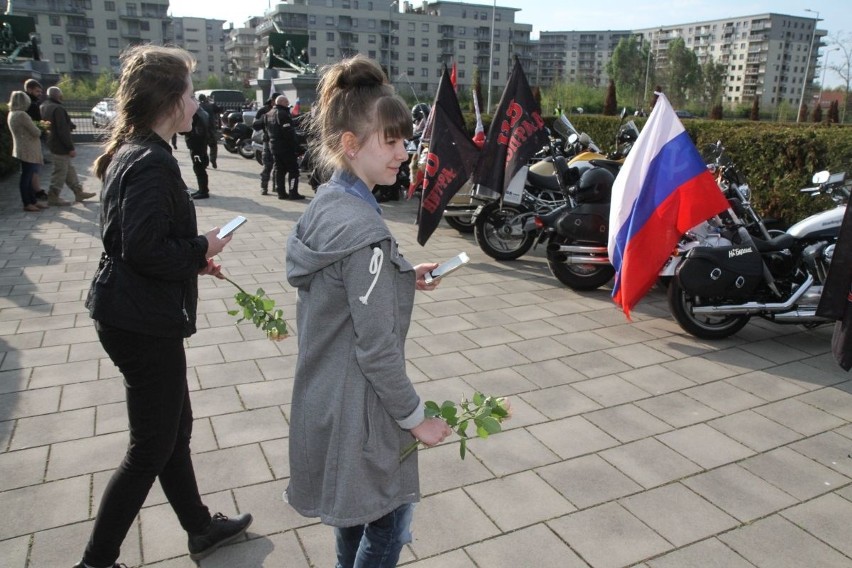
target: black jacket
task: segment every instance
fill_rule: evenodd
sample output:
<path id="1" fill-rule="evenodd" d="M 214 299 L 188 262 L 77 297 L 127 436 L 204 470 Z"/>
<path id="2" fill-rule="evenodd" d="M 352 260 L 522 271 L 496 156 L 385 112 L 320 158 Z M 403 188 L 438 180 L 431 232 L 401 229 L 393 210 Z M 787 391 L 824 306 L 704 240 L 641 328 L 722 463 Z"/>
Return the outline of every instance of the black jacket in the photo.
<path id="1" fill-rule="evenodd" d="M 288 108 L 279 106 L 276 106 L 262 116 L 263 127 L 267 134 L 271 145 L 281 153 L 296 155 L 298 146 L 296 130 Z"/>
<path id="2" fill-rule="evenodd" d="M 106 173 L 101 201 L 101 235 L 105 251 L 94 277 L 86 302 L 92 318 L 107 325 L 126 330 L 159 337 L 188 337 L 196 331 L 197 285 L 198 271 L 206 265 L 207 239 L 197 234 L 197 224 L 194 206 L 168 143 L 156 137 L 156 140 L 127 142 L 117 151 Z"/>
<path id="3" fill-rule="evenodd" d="M 831 265 L 820 299 L 816 314 L 837 321 L 832 341 L 832 351 L 839 365 L 847 371 L 852 369 L 852 306 L 852 291 L 850 287 L 852 283 L 852 206 L 847 205 L 841 228 L 832 258 Z"/>

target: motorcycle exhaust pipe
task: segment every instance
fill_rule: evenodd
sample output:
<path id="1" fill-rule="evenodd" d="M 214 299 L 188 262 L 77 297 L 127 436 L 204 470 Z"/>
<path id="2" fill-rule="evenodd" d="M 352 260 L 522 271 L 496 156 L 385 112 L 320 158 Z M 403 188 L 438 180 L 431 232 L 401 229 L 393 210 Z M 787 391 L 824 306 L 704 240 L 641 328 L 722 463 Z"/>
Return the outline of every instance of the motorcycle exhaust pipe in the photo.
<path id="1" fill-rule="evenodd" d="M 610 264 L 608 257 L 591 256 L 573 255 L 568 254 L 565 263 L 570 264 L 595 264 L 606 265 Z"/>
<path id="2" fill-rule="evenodd" d="M 816 308 L 812 307 L 807 307 L 805 308 L 800 308 L 787 312 L 773 314 L 772 320 L 781 323 L 795 323 L 799 324 L 812 323 L 827 323 L 831 321 L 823 317 L 816 316 Z"/>
<path id="3" fill-rule="evenodd" d="M 813 277 L 809 273 L 807 279 L 786 302 L 780 303 L 769 303 L 749 302 L 744 304 L 734 305 L 708 306 L 693 307 L 692 312 L 697 315 L 747 315 L 758 314 L 762 312 L 777 313 L 790 311 L 791 307 L 809 290 L 814 281 Z"/>
<path id="4" fill-rule="evenodd" d="M 548 252 L 557 252 L 566 254 L 565 263 L 570 264 L 599 264 L 601 265 L 610 264 L 607 247 L 593 246 L 567 245 L 560 245 L 550 244 L 548 247 Z"/>

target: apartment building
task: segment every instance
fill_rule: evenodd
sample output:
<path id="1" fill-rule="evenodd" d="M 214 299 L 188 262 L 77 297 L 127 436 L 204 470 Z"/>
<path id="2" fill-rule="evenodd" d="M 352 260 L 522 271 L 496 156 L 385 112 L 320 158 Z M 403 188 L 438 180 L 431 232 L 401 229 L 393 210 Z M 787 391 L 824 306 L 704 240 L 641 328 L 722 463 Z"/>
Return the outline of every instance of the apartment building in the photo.
<path id="1" fill-rule="evenodd" d="M 258 51 L 258 36 L 255 29 L 267 22 L 262 16 L 251 17 L 242 27 L 236 27 L 232 24 L 226 32 L 227 37 L 224 46 L 224 56 L 227 62 L 227 75 L 234 79 L 247 83 L 257 77 L 257 69 L 262 66 L 261 55 Z"/>
<path id="2" fill-rule="evenodd" d="M 615 31 L 571 31 L 541 32 L 536 45 L 536 64 L 532 70 L 528 71 L 532 83 L 542 86 L 549 86 L 564 82 L 577 82 L 598 87 L 606 87 L 609 81 L 605 68 L 620 40 L 635 35 L 629 30 Z"/>
<path id="3" fill-rule="evenodd" d="M 225 45 L 227 36 L 223 28 L 225 21 L 221 20 L 190 17 L 174 17 L 172 21 L 173 36 L 172 41 L 175 45 L 180 45 L 193 54 L 197 61 L 195 70 L 192 78 L 196 85 L 202 84 L 211 76 L 222 77 L 227 76 L 229 69 L 228 61 L 225 50 Z"/>
<path id="4" fill-rule="evenodd" d="M 224 48 L 223 21 L 198 18 L 171 18 L 168 14 L 169 0 L 148 0 L 141 2 L 122 0 L 15 0 L 12 11 L 15 15 L 32 17 L 41 40 L 42 58 L 51 63 L 56 72 L 77 77 L 95 76 L 104 71 L 118 72 L 119 68 L 119 53 L 129 46 L 142 43 L 166 44 L 171 43 L 185 47 L 197 57 L 199 64 L 193 80 L 204 82 L 210 74 L 221 75 L 227 70 Z M 0 2 L 0 9 L 5 11 L 7 2 Z"/>
<path id="5" fill-rule="evenodd" d="M 783 103 L 798 107 L 803 84 L 812 85 L 818 69 L 819 49 L 828 31 L 815 28 L 817 21 L 813 18 L 770 13 L 691 23 L 634 31 L 651 46 L 652 58 L 651 64 L 659 66 L 665 64 L 668 44 L 677 37 L 683 38 L 686 46 L 694 51 L 701 63 L 711 58 L 716 62 L 725 64 L 728 70 L 723 101 L 729 105 L 750 103 L 757 97 L 762 108 L 771 108 Z"/>
<path id="6" fill-rule="evenodd" d="M 440 1 L 419 3 L 403 2 L 401 11 L 397 0 L 289 0 L 273 6 L 261 24 L 251 21 L 244 27 L 231 30 L 226 49 L 228 59 L 237 67 L 236 76 L 244 78 L 262 63 L 270 32 L 305 34 L 309 35 L 309 56 L 312 64 L 322 65 L 356 53 L 361 53 L 376 60 L 387 70 L 392 82 L 403 93 L 429 98 L 435 93 L 443 64 L 457 63 L 459 87 L 471 88 L 475 68 L 479 69 L 483 90 L 488 87 L 490 71 L 492 88 L 499 95 L 507 80 L 515 55 L 526 65 L 531 65 L 533 56 L 532 25 L 515 22 L 516 8 L 495 8 L 491 5 Z M 255 34 L 253 63 L 247 54 L 251 27 Z M 492 18 L 494 25 L 494 47 L 491 51 Z"/>

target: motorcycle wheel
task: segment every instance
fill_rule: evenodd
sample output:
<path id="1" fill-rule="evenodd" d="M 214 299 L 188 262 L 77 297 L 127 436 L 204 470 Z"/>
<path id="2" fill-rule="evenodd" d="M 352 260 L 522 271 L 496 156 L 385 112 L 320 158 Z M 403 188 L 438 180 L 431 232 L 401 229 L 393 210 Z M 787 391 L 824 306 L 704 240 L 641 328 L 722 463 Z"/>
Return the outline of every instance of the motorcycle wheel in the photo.
<path id="1" fill-rule="evenodd" d="M 474 232 L 474 225 L 471 221 L 471 216 L 456 216 L 452 217 L 445 217 L 445 219 L 452 228 L 463 234 L 469 234 Z"/>
<path id="2" fill-rule="evenodd" d="M 263 162 L 262 153 L 261 151 L 255 151 L 254 156 L 255 159 L 259 165 L 263 166 Z"/>
<path id="3" fill-rule="evenodd" d="M 474 228 L 475 239 L 481 250 L 491 257 L 497 260 L 514 260 L 526 253 L 534 243 L 536 235 L 532 232 L 523 232 L 522 226 L 518 228 L 518 222 L 522 225 L 523 221 L 518 221 L 516 216 L 530 212 L 524 207 L 519 205 L 503 204 L 502 209 L 498 200 L 485 206 L 477 218 Z"/>
<path id="4" fill-rule="evenodd" d="M 238 150 L 241 157 L 250 160 L 255 159 L 255 151 L 250 140 L 247 140 L 240 143 Z"/>
<path id="5" fill-rule="evenodd" d="M 567 264 L 565 253 L 555 252 L 547 252 L 548 265 L 552 274 L 564 285 L 574 290 L 581 291 L 588 291 L 597 289 L 611 280 L 615 273 L 614 268 L 608 264 Z M 564 237 L 555 236 L 551 238 L 551 244 L 560 245 L 567 241 Z"/>
<path id="6" fill-rule="evenodd" d="M 238 150 L 236 146 L 231 139 L 227 138 L 223 138 L 223 148 L 230 153 L 237 153 Z"/>
<path id="7" fill-rule="evenodd" d="M 697 315 L 692 312 L 692 307 L 694 303 L 694 297 L 690 296 L 680 285 L 677 278 L 673 278 L 668 289 L 668 301 L 671 313 L 683 330 L 701 339 L 723 339 L 736 333 L 748 323 L 750 316 L 746 315 Z"/>

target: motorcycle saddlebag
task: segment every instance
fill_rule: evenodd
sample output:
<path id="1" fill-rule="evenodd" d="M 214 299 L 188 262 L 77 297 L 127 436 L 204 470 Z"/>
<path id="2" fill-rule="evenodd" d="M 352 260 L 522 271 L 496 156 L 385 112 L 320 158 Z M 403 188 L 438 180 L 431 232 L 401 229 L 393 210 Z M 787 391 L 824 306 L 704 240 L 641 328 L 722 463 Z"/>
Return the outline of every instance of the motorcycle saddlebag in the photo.
<path id="1" fill-rule="evenodd" d="M 696 296 L 744 299 L 751 297 L 763 278 L 763 262 L 759 253 L 752 246 L 730 246 L 726 247 L 697 247 L 689 250 L 675 272 L 679 283 L 688 294 Z"/>
<path id="2" fill-rule="evenodd" d="M 581 208 L 577 208 L 568 211 L 556 221 L 556 227 L 558 235 L 569 237 L 577 241 L 589 241 L 596 242 L 600 241 L 606 243 L 608 236 L 608 218 L 599 212 L 591 211 L 580 211 Z"/>

